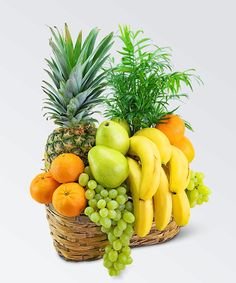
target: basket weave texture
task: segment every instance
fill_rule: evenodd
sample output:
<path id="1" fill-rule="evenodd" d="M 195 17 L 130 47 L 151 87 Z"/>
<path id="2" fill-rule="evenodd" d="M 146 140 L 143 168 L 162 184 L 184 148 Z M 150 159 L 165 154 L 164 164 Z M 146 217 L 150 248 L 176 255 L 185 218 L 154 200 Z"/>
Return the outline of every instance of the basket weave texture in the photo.
<path id="1" fill-rule="evenodd" d="M 92 260 L 98 259 L 102 257 L 104 252 L 104 248 L 107 246 L 108 242 L 106 234 L 102 233 L 98 226 L 90 221 L 88 217 L 84 215 L 77 217 L 63 217 L 56 212 L 51 205 L 46 206 L 46 212 L 53 241 L 56 250 L 60 256 L 67 260 L 77 261 Z M 154 222 L 150 232 L 145 238 L 141 238 L 136 235 L 132 237 L 130 245 L 131 247 L 135 247 L 158 244 L 171 239 L 179 233 L 179 228 L 172 219 L 164 231 L 157 231 L 155 227 Z"/>

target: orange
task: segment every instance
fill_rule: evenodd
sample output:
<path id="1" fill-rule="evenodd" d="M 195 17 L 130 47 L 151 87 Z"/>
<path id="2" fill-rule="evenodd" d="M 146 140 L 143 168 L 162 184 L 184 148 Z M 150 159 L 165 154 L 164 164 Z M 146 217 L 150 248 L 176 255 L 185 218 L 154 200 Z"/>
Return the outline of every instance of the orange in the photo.
<path id="1" fill-rule="evenodd" d="M 164 119 L 162 124 L 158 124 L 157 123 L 156 128 L 160 130 L 168 137 L 171 144 L 173 144 L 179 141 L 184 136 L 185 130 L 185 126 L 184 122 L 179 116 L 171 114 L 172 115 L 167 115 L 163 117 Z"/>
<path id="2" fill-rule="evenodd" d="M 182 150 L 182 151 L 185 155 L 187 158 L 189 162 L 189 163 L 194 159 L 195 155 L 195 151 L 193 145 L 189 139 L 185 136 L 181 138 L 181 140 L 174 144 L 177 147 Z"/>
<path id="3" fill-rule="evenodd" d="M 65 153 L 58 156 L 53 160 L 50 168 L 50 172 L 52 173 L 54 179 L 61 183 L 73 182 L 78 180 L 79 175 L 84 171 L 84 164 L 80 157 L 74 154 L 70 153 Z"/>
<path id="4" fill-rule="evenodd" d="M 60 185 L 56 190 L 53 195 L 52 203 L 54 207 L 57 212 L 64 216 L 72 217 L 77 216 L 85 209 L 86 205 L 86 201 L 85 192 L 84 188 L 77 183 L 71 182 L 73 183 L 68 183 Z"/>
<path id="5" fill-rule="evenodd" d="M 46 172 L 48 173 L 42 173 L 37 175 L 32 181 L 30 187 L 30 191 L 32 198 L 36 201 L 40 203 L 47 204 L 51 203 L 52 199 L 52 196 L 57 187 L 61 184 L 54 180 L 51 174 L 51 173 Z"/>

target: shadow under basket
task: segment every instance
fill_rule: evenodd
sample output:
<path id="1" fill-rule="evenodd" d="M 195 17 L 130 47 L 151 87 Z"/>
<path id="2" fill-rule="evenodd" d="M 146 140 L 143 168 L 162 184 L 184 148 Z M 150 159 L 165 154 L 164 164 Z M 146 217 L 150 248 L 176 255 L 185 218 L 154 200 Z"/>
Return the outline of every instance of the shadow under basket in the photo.
<path id="1" fill-rule="evenodd" d="M 108 242 L 106 234 L 103 233 L 97 225 L 90 221 L 88 217 L 84 215 L 77 217 L 64 217 L 60 215 L 54 210 L 52 205 L 46 206 L 47 217 L 54 245 L 56 250 L 60 256 L 67 260 L 76 261 L 94 260 L 103 257 L 104 249 L 107 246 Z M 134 234 L 131 240 L 130 247 L 135 247 L 152 245 L 164 242 L 171 239 L 178 234 L 180 229 L 172 219 L 164 231 L 160 231 L 156 230 L 154 222 L 150 232 L 145 238 L 141 238 Z"/>

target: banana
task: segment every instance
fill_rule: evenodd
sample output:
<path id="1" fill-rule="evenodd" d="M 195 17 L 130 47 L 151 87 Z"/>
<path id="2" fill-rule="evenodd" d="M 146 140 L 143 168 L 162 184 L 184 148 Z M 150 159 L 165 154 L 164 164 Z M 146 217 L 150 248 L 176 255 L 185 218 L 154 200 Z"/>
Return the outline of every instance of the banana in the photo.
<path id="1" fill-rule="evenodd" d="M 171 158 L 168 164 L 169 172 L 169 183 L 170 189 L 172 192 L 179 193 L 183 192 L 186 188 L 186 185 L 188 181 L 189 171 L 189 166 L 188 161 L 186 157 L 182 151 L 176 147 L 172 145 L 172 153 Z"/>
<path id="2" fill-rule="evenodd" d="M 185 192 L 185 191 L 183 192 L 174 194 L 173 192 L 172 197 L 172 213 L 175 221 L 177 225 L 182 226 L 183 226 L 187 225 L 190 217 L 190 206 L 188 198 Z"/>
<path id="3" fill-rule="evenodd" d="M 154 212 L 155 218 L 156 228 L 160 231 L 164 230 L 168 224 L 171 218 L 172 212 L 172 200 L 171 193 L 169 190 L 169 184 L 167 176 L 163 168 L 161 168 L 161 175 L 160 184 L 156 193 L 153 198 L 154 202 Z"/>
<path id="4" fill-rule="evenodd" d="M 167 137 L 164 133 L 159 130 L 155 128 L 144 128 L 135 133 L 135 136 L 144 136 L 150 139 L 157 147 L 160 153 L 161 159 L 162 164 L 167 164 L 169 161 L 171 157 L 171 151 L 172 153 L 171 145 L 168 138 Z"/>
<path id="5" fill-rule="evenodd" d="M 139 199 L 139 190 L 141 182 L 142 175 L 141 174 L 141 170 L 140 166 L 137 161 L 129 157 L 127 157 L 127 159 L 129 167 L 129 175 L 127 180 L 128 182 L 131 193 L 133 200 L 135 199 Z"/>
<path id="6" fill-rule="evenodd" d="M 153 218 L 153 206 L 152 199 L 146 200 L 140 200 L 139 197 L 139 190 L 141 182 L 142 174 L 141 169 L 137 161 L 136 161 L 129 157 L 127 157 L 127 159 L 129 167 L 129 171 L 128 182 L 132 197 L 133 201 L 134 208 L 135 222 L 135 231 L 138 236 L 143 237 L 144 237 L 149 233 L 152 226 Z"/>
<path id="7" fill-rule="evenodd" d="M 160 181 L 160 174 L 161 162 L 160 155 L 158 150 L 152 141 L 145 137 L 141 136 L 134 136 L 130 138 L 130 146 L 128 154 L 132 156 L 138 156 L 141 162 L 142 167 L 141 172 L 142 178 L 141 176 L 141 181 L 139 191 L 139 198 L 145 200 L 151 199 L 155 193 L 159 185 Z"/>
<path id="8" fill-rule="evenodd" d="M 135 229 L 135 233 L 140 237 L 145 237 L 150 231 L 152 226 L 153 220 L 153 203 L 152 199 L 146 200 L 141 200 L 139 199 L 137 203 L 134 204 L 135 216 L 135 226 L 134 224 Z"/>

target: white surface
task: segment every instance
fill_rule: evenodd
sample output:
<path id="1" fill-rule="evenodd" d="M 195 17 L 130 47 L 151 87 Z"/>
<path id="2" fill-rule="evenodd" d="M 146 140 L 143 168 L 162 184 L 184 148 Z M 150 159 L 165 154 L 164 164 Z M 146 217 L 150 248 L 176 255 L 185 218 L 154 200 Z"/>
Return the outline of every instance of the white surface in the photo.
<path id="1" fill-rule="evenodd" d="M 1 225 L 0 241 L 1 249 L 1 264 L 0 281 L 5 283 L 14 282 L 81 282 L 179 282 L 183 283 L 208 282 L 236 282 L 235 265 L 235 197 L 235 131 L 235 72 L 236 58 L 235 27 L 236 23 L 234 1 L 187 0 L 173 1 L 110 1 L 25 1 L 0 0 L 0 12 L 1 42 L 0 47 L 1 109 L 0 113 L 1 123 L 0 139 L 1 159 L 0 181 L 1 185 L 1 201 L 0 205 Z M 133 263 L 120 278 L 111 279 L 100 261 L 81 263 L 69 263 L 60 259 L 54 251 L 43 207 L 32 201 L 29 196 L 29 183 L 33 176 L 38 173 L 42 165 L 41 160 L 45 141 L 53 126 L 43 119 L 41 110 L 43 94 L 40 88 L 41 80 L 45 78 L 43 58 L 49 55 L 48 38 L 50 33 L 45 25 L 56 25 L 61 27 L 66 20 L 74 33 L 82 29 L 86 31 L 95 26 L 99 26 L 104 34 L 111 30 L 116 30 L 118 23 L 131 24 L 133 28 L 140 28 L 160 46 L 171 46 L 173 50 L 173 61 L 178 69 L 195 67 L 206 84 L 201 87 L 196 87 L 191 99 L 185 103 L 180 112 L 190 121 L 195 129 L 195 134 L 188 133 L 194 143 L 197 154 L 193 169 L 205 171 L 206 175 L 206 182 L 214 190 L 209 204 L 193 209 L 189 226 L 183 229 L 177 238 L 162 245 L 133 250 Z"/>

